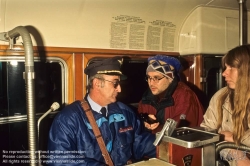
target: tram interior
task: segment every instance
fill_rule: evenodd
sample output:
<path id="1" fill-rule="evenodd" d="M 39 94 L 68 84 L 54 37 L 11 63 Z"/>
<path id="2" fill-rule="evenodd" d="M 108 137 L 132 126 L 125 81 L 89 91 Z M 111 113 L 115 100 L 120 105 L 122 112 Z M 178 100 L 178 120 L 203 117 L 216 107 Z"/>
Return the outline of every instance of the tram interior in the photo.
<path id="1" fill-rule="evenodd" d="M 171 40 L 166 42 L 169 45 L 160 47 L 145 47 L 146 49 L 135 49 L 128 46 L 124 47 L 112 46 L 109 42 L 110 32 L 108 29 L 112 21 L 109 21 L 112 14 L 109 10 L 112 5 L 120 7 L 115 8 L 117 13 L 119 13 L 119 8 L 126 10 L 125 6 L 118 4 L 114 4 L 109 0 L 106 5 L 98 1 L 98 4 L 108 11 L 105 15 L 100 12 L 94 12 L 85 9 L 85 5 L 90 8 L 94 6 L 92 1 L 86 0 L 86 4 L 80 1 L 70 4 L 73 6 L 67 6 L 71 9 L 80 4 L 82 11 L 78 8 L 71 13 L 70 10 L 65 10 L 66 3 L 58 7 L 66 13 L 64 17 L 66 21 L 60 20 L 61 15 L 52 15 L 48 17 L 49 12 L 45 13 L 41 20 L 41 22 L 37 21 L 37 11 L 33 11 L 35 19 L 24 10 L 20 9 L 17 2 L 5 0 L 0 0 L 0 9 L 4 9 L 0 13 L 0 23 L 4 23 L 0 27 L 0 31 L 6 32 L 17 26 L 26 23 L 26 28 L 30 31 L 32 39 L 36 48 L 36 56 L 34 59 L 34 70 L 36 74 L 34 81 L 35 89 L 35 114 L 36 122 L 50 107 L 53 102 L 59 102 L 60 108 L 54 112 L 52 112 L 43 119 L 40 124 L 38 149 L 43 151 L 47 151 L 47 141 L 49 129 L 53 119 L 60 110 L 75 99 L 79 99 L 85 95 L 87 78 L 83 77 L 78 85 L 83 85 L 81 95 L 74 96 L 77 92 L 75 82 L 69 84 L 69 78 L 76 80 L 73 70 L 75 70 L 75 58 L 81 57 L 83 64 L 80 69 L 84 68 L 86 64 L 100 59 L 106 57 L 109 53 L 112 56 L 124 56 L 124 62 L 122 68 L 122 72 L 129 78 L 121 83 L 122 92 L 118 96 L 118 100 L 126 104 L 136 111 L 137 105 L 148 85 L 145 79 L 145 74 L 147 63 L 147 57 L 156 54 L 165 54 L 179 58 L 183 66 L 180 77 L 194 91 L 206 110 L 210 99 L 214 93 L 225 85 L 224 79 L 222 78 L 221 59 L 225 52 L 239 43 L 241 39 L 238 38 L 240 30 L 238 27 L 239 0 L 192 0 L 184 2 L 181 0 L 166 0 L 166 3 L 160 0 L 152 7 L 151 1 L 146 1 L 145 10 L 132 11 L 133 16 L 137 14 L 145 13 L 146 17 L 150 15 L 148 11 L 152 10 L 156 18 L 164 19 L 163 15 L 167 17 L 175 28 L 170 34 Z M 23 75 L 25 68 L 25 61 L 22 50 L 16 49 L 11 49 L 11 45 L 7 47 L 9 41 L 4 41 L 0 46 L 0 134 L 1 140 L 0 145 L 0 149 L 13 150 L 29 150 L 29 140 L 27 118 L 28 112 L 26 94 L 26 87 Z M 250 39 L 249 26 L 249 12 L 245 11 L 244 15 L 248 21 L 244 22 L 244 30 L 243 43 Z M 39 57 L 46 52 L 47 47 L 54 47 L 57 52 L 52 49 L 49 51 L 52 56 Z M 106 49 L 105 51 L 101 50 L 93 56 L 88 55 L 92 53 L 88 49 Z M 75 16 L 76 13 L 80 15 L 76 22 L 72 22 L 71 16 Z M 130 6 L 136 7 L 137 2 L 130 1 L 128 7 L 131 13 Z M 62 33 L 64 27 L 70 27 L 69 34 Z M 65 56 L 69 52 L 73 54 L 63 59 L 58 58 L 60 55 Z M 248 0 L 244 7 L 250 9 L 250 1 Z M 16 44 L 22 44 L 21 38 L 16 38 Z M 98 18 L 99 20 L 91 24 L 92 17 Z M 79 51 L 83 46 L 87 47 L 86 52 Z M 51 9 L 56 11 L 56 5 L 50 5 Z M 83 33 L 78 33 L 79 27 L 84 29 Z M 32 2 L 31 4 L 40 9 L 40 6 Z M 24 1 L 26 8 L 30 2 Z M 20 15 L 16 15 L 19 10 L 23 10 Z M 104 16 L 103 20 L 99 19 L 100 14 Z M 185 10 L 181 10 L 181 6 L 186 6 Z M 48 18 L 52 24 L 46 24 Z M 43 27 L 35 31 L 35 27 Z M 56 32 L 62 27 L 60 34 Z M 39 46 L 44 49 L 40 53 Z M 179 14 L 173 9 L 178 8 Z M 69 100 L 69 93 L 73 94 Z M 176 21 L 171 17 L 175 15 Z M 0 38 L 5 36 L 0 33 Z M 17 12 L 11 12 L 13 8 Z M 56 21 L 52 21 L 49 19 L 55 19 Z M 138 51 L 142 54 L 137 55 Z M 32 23 L 37 25 L 33 27 Z M 101 27 L 97 28 L 100 23 Z M 52 4 L 56 3 L 54 0 Z M 86 23 L 82 22 L 90 21 Z"/>
<path id="2" fill-rule="evenodd" d="M 2 61 L 0 64 L 1 87 L 0 92 L 0 118 L 9 117 L 9 123 L 5 123 L 2 119 L 1 130 L 1 140 L 5 143 L 1 145 L 1 149 L 18 150 L 28 150 L 28 139 L 26 115 L 25 84 L 21 74 L 24 70 L 24 61 Z M 46 151 L 47 145 L 48 132 L 56 112 L 60 111 L 63 107 L 64 99 L 62 94 L 65 94 L 62 82 L 66 82 L 63 76 L 63 66 L 58 62 L 51 62 L 47 62 L 35 61 L 35 71 L 37 76 L 35 80 L 35 86 L 36 96 L 35 100 L 36 112 L 36 119 L 37 119 L 50 108 L 51 103 L 56 102 L 60 103 L 61 107 L 54 113 L 49 114 L 48 116 L 41 121 L 40 126 L 39 135 L 40 139 L 39 144 L 40 150 Z M 118 100 L 125 103 L 135 111 L 137 108 L 137 104 L 140 100 L 142 95 L 148 86 L 145 80 L 145 72 L 147 65 L 147 60 L 132 60 L 125 56 L 122 68 L 123 73 L 129 78 L 121 82 L 122 91 L 118 96 Z M 206 86 L 206 91 L 202 92 L 196 88 L 189 86 L 196 92 L 204 106 L 207 104 L 205 99 L 209 99 L 222 85 L 218 81 L 217 77 L 219 77 L 220 65 L 220 58 L 216 58 L 217 61 L 214 61 L 215 57 L 208 56 L 208 57 L 204 62 L 205 70 L 204 70 L 206 81 L 205 88 Z M 96 58 L 91 61 L 95 61 L 100 59 Z"/>

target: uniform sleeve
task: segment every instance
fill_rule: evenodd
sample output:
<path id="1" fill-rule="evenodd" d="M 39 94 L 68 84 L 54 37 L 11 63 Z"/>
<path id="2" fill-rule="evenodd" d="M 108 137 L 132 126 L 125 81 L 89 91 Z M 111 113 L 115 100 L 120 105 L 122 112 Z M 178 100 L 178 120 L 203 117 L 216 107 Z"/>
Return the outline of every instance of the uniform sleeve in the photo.
<path id="1" fill-rule="evenodd" d="M 105 164 L 95 161 L 94 159 L 86 158 L 84 149 L 81 149 L 81 150 L 77 148 L 77 141 L 78 139 L 76 133 L 78 128 L 77 123 L 77 116 L 73 116 L 72 113 L 69 115 L 60 115 L 55 118 L 51 127 L 49 134 L 48 147 L 49 153 L 49 157 L 47 161 L 47 164 L 51 166 L 67 165 L 68 166 L 76 166 L 80 165 L 82 166 L 89 165 L 94 166 L 105 165 Z"/>
<path id="2" fill-rule="evenodd" d="M 153 143 L 155 140 L 155 134 L 153 134 L 144 130 L 143 129 L 141 125 L 142 125 L 141 121 L 139 119 L 135 119 L 135 127 L 134 125 L 135 131 L 135 136 L 133 146 L 134 156 L 136 160 L 139 160 L 145 157 L 150 158 L 155 158 L 156 156 L 156 148 L 153 144 Z"/>

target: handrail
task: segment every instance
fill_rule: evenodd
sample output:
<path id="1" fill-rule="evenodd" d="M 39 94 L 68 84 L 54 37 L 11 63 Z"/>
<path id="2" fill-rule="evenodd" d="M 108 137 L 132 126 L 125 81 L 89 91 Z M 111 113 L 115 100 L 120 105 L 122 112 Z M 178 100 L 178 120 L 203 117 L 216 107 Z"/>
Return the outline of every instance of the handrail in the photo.
<path id="1" fill-rule="evenodd" d="M 238 0 L 239 6 L 239 45 L 241 45 L 246 44 L 244 39 L 244 31 L 246 27 L 245 26 L 246 24 L 244 22 L 244 6 L 245 0 Z"/>
<path id="2" fill-rule="evenodd" d="M 239 146 L 234 143 L 230 142 L 221 142 L 217 144 L 216 145 L 216 154 L 215 154 L 217 158 L 219 155 L 220 151 L 227 148 L 231 149 L 235 149 L 243 151 L 250 152 L 250 147 L 243 145 L 239 145 Z"/>
<path id="3" fill-rule="evenodd" d="M 35 76 L 34 69 L 34 62 L 33 47 L 31 38 L 29 33 L 26 28 L 22 26 L 19 26 L 7 32 L 1 33 L 0 34 L 0 40 L 7 41 L 9 41 L 10 47 L 11 50 L 13 44 L 13 40 L 17 37 L 20 36 L 22 37 L 25 54 L 25 71 L 23 74 L 23 78 L 25 79 L 26 89 L 26 97 L 27 115 L 28 131 L 29 145 L 30 161 L 30 165 L 36 165 L 36 153 L 35 153 L 37 149 L 36 144 L 36 137 L 35 108 L 34 81 Z"/>

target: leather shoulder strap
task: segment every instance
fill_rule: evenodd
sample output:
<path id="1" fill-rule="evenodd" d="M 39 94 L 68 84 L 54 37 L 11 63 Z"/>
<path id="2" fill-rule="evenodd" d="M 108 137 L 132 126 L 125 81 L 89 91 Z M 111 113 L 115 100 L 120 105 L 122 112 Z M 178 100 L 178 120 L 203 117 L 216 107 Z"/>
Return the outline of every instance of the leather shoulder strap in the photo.
<path id="1" fill-rule="evenodd" d="M 81 103 L 81 105 L 87 116 L 91 126 L 92 126 L 93 131 L 96 138 L 99 146 L 101 150 L 103 156 L 107 165 L 109 166 L 113 166 L 113 163 L 111 158 L 107 150 L 103 139 L 100 131 L 97 125 L 92 112 L 91 108 L 89 106 L 88 102 L 86 100 L 82 100 Z"/>

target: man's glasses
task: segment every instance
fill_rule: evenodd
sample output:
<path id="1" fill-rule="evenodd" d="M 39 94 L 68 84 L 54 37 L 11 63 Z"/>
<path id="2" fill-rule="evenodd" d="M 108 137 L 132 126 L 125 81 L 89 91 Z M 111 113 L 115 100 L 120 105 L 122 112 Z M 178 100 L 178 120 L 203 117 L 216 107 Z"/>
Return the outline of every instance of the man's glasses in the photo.
<path id="1" fill-rule="evenodd" d="M 156 83 L 157 83 L 162 79 L 165 77 L 166 76 L 164 76 L 160 78 L 156 76 L 153 77 L 147 76 L 146 75 L 145 80 L 148 82 L 152 81 L 151 80 Z"/>
<path id="2" fill-rule="evenodd" d="M 113 83 L 115 90 L 118 86 L 119 84 L 120 86 L 120 81 L 113 81 L 115 82 L 101 78 L 97 78 L 103 80 L 103 81 L 107 81 L 108 82 Z"/>

